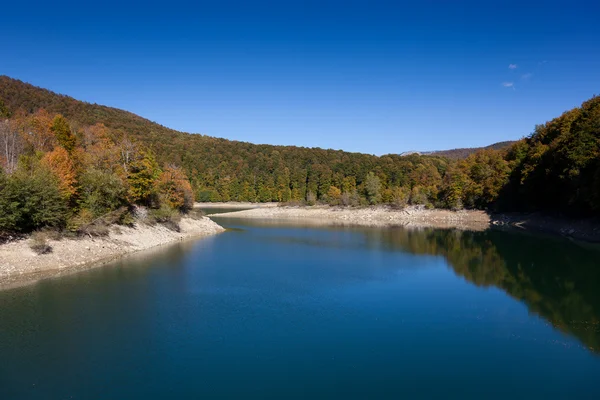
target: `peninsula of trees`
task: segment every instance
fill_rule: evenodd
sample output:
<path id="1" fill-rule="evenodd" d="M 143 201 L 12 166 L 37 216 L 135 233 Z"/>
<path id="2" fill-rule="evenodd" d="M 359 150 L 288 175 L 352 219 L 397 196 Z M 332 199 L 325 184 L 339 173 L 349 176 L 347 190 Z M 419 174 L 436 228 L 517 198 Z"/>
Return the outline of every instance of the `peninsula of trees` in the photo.
<path id="1" fill-rule="evenodd" d="M 258 145 L 175 131 L 125 111 L 79 101 L 1 75 L 0 88 L 0 230 L 32 230 L 45 225 L 68 226 L 86 223 L 102 215 L 132 204 L 144 204 L 153 209 L 186 209 L 196 199 L 201 201 L 316 202 L 345 205 L 392 203 L 400 206 L 411 204 L 454 209 L 475 208 L 496 211 L 539 211 L 577 216 L 600 216 L 600 97 L 594 97 L 550 122 L 536 126 L 532 134 L 508 147 L 483 149 L 462 159 L 451 159 L 439 155 L 377 156 L 333 150 L 287 146 Z"/>

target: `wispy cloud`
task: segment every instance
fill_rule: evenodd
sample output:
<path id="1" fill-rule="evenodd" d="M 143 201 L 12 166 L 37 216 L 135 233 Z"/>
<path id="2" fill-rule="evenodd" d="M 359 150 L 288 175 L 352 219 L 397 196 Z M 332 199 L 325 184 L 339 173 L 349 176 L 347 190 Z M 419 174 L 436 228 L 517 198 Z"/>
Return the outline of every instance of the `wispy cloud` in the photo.
<path id="1" fill-rule="evenodd" d="M 509 64 L 508 68 L 512 70 L 514 70 L 518 68 L 517 64 Z"/>
<path id="2" fill-rule="evenodd" d="M 508 88 L 512 88 L 514 91 L 515 87 L 514 82 L 503 82 L 502 85 L 503 87 Z"/>
<path id="3" fill-rule="evenodd" d="M 521 79 L 526 80 L 530 79 L 533 75 L 533 73 L 526 73 L 521 76 Z"/>

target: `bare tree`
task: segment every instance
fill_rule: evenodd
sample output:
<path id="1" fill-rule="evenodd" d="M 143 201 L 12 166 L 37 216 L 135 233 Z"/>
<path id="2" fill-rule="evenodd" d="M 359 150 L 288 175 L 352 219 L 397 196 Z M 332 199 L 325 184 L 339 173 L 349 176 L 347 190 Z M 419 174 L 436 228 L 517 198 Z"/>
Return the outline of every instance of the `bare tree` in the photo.
<path id="1" fill-rule="evenodd" d="M 135 158 L 138 153 L 137 149 L 137 145 L 126 136 L 124 136 L 121 141 L 119 147 L 120 154 L 120 158 L 122 163 L 123 169 L 127 174 L 129 166 L 134 160 L 134 156 Z"/>
<path id="2" fill-rule="evenodd" d="M 23 150 L 24 145 L 23 140 L 17 129 L 8 119 L 4 121 L 0 121 L 0 148 L 1 153 L 0 158 L 0 164 L 8 174 L 12 173 L 16 170 L 18 159 Z"/>

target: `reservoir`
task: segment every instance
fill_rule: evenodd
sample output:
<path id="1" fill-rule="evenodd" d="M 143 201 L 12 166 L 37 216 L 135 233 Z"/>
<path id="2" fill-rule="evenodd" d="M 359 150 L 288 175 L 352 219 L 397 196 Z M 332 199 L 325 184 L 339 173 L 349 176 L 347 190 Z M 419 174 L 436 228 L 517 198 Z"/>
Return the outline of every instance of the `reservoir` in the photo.
<path id="1" fill-rule="evenodd" d="M 103 267 L 0 292 L 0 399 L 101 399 L 230 398 L 234 399 L 369 398 L 493 398 L 600 399 L 600 253 L 598 249 L 558 238 L 498 231 L 475 232 L 431 229 L 322 227 L 213 218 L 229 231 L 199 241 L 189 241 L 128 257 Z"/>

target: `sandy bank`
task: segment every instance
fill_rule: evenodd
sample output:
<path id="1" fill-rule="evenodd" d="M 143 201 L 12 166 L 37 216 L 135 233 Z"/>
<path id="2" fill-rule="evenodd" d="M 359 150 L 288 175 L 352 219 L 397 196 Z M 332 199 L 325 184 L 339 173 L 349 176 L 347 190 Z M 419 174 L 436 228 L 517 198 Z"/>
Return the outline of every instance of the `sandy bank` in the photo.
<path id="1" fill-rule="evenodd" d="M 397 226 L 453 228 L 476 230 L 483 230 L 490 226 L 490 216 L 482 211 L 465 211 L 429 210 L 417 207 L 409 207 L 402 210 L 398 210 L 383 206 L 363 208 L 344 208 L 324 206 L 314 206 L 312 207 L 279 207 L 261 208 L 218 214 L 222 218 L 241 218 L 275 220 L 292 220 L 319 224 L 377 226 Z"/>
<path id="2" fill-rule="evenodd" d="M 207 217 L 199 219 L 183 218 L 180 223 L 180 232 L 175 232 L 161 225 L 150 226 L 143 224 L 137 224 L 133 227 L 113 227 L 108 237 L 96 238 L 66 239 L 49 242 L 52 247 L 52 253 L 41 255 L 36 254 L 29 248 L 29 239 L 25 239 L 0 245 L 0 289 L 17 286 L 43 278 L 97 266 L 124 255 L 190 238 L 196 238 L 216 234 L 225 230 Z"/>

